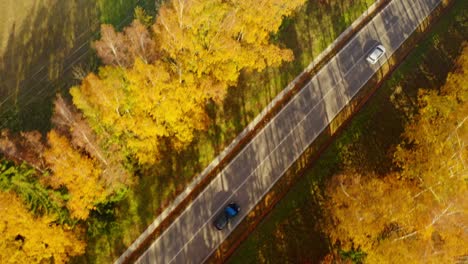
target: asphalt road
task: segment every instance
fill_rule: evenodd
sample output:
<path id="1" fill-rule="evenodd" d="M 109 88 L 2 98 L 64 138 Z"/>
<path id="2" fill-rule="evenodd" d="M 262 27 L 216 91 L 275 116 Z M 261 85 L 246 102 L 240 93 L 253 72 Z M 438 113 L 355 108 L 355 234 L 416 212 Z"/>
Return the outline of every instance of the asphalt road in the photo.
<path id="1" fill-rule="evenodd" d="M 375 73 L 385 61 L 407 38 L 427 15 L 439 4 L 441 0 L 394 0 L 378 14 L 326 65 L 315 76 L 225 168 L 165 231 L 151 245 L 137 261 L 139 263 L 202 263 L 222 242 L 290 166 L 327 126 L 329 123 Z M 223 231 L 216 230 L 212 224 L 214 217 L 231 201 L 237 202 L 242 208 L 240 215 Z M 386 54 L 376 65 L 370 65 L 365 59 L 367 55 L 380 41 L 387 50 Z"/>

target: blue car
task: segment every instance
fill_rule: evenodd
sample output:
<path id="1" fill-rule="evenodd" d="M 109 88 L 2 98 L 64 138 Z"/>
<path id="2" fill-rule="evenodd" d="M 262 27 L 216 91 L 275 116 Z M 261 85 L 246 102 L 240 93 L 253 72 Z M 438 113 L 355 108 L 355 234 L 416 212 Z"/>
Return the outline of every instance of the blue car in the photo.
<path id="1" fill-rule="evenodd" d="M 233 218 L 238 215 L 238 214 L 240 210 L 240 206 L 235 203 L 230 203 L 230 204 L 226 206 L 222 212 L 216 217 L 213 223 L 215 227 L 219 230 L 220 230 L 224 229 L 227 225 L 230 219 Z"/>

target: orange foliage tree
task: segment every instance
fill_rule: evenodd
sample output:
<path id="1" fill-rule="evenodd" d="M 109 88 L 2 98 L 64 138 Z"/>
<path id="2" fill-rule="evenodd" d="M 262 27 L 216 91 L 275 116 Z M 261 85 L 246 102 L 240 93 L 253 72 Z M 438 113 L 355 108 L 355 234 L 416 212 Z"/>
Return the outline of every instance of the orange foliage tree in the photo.
<path id="1" fill-rule="evenodd" d="M 97 135 L 90 126 L 88 121 L 86 121 L 75 107 L 70 103 L 65 100 L 62 96 L 58 95 L 54 103 L 54 110 L 52 118 L 52 122 L 54 126 L 55 131 L 70 139 L 70 142 L 75 149 L 84 153 L 89 156 L 98 163 L 102 170 L 101 178 L 105 181 L 106 189 L 111 190 L 116 190 L 124 187 L 124 185 L 130 184 L 130 179 L 129 172 L 123 167 L 121 155 L 115 155 L 114 150 L 119 148 L 114 144 L 109 144 L 105 145 L 105 140 Z"/>
<path id="2" fill-rule="evenodd" d="M 69 198 L 66 203 L 67 208 L 69 209 L 72 217 L 79 219 L 85 219 L 89 216 L 89 212 L 100 202 L 103 202 L 109 194 L 104 187 L 100 179 L 101 170 L 93 160 L 83 155 L 73 148 L 67 138 L 60 135 L 54 130 L 48 132 L 48 142 L 50 146 L 44 153 L 45 159 L 52 172 L 51 175 L 43 177 L 44 183 L 56 189 L 64 187 L 68 190 Z"/>
<path id="3" fill-rule="evenodd" d="M 148 63 L 153 62 L 157 56 L 156 44 L 149 30 L 138 20 L 134 20 L 131 25 L 125 28 L 123 32 L 116 32 L 112 25 L 105 24 L 101 25 L 101 39 L 92 43 L 98 55 L 105 64 L 123 67 L 129 67 L 133 65 L 135 59 L 138 58 Z"/>
<path id="4" fill-rule="evenodd" d="M 83 254 L 85 250 L 85 242 L 79 239 L 79 234 L 72 230 L 66 226 L 60 226 L 54 223 L 55 218 L 49 215 L 37 216 L 32 215 L 17 196 L 11 192 L 0 192 L 0 263 L 66 263 L 70 257 L 77 256 Z"/>
<path id="5" fill-rule="evenodd" d="M 20 132 L 19 135 L 11 133 L 9 130 L 2 130 L 0 133 L 0 153 L 10 160 L 20 163 L 26 162 L 37 170 L 43 172 L 45 171 L 46 167 L 45 162 L 43 158 L 43 152 L 45 148 L 44 142 L 42 140 L 42 135 L 37 131 Z"/>
<path id="6" fill-rule="evenodd" d="M 400 167 L 402 171 L 380 178 L 370 175 L 364 176 L 348 171 L 330 181 L 326 192 L 329 197 L 325 202 L 326 211 L 329 216 L 325 229 L 333 242 L 340 242 L 342 249 L 346 250 L 359 248 L 367 254 L 366 261 L 370 263 L 410 263 L 423 262 L 448 263 L 453 261 L 458 257 L 466 255 L 468 216 L 468 187 L 466 183 L 468 179 L 468 76 L 468 48 L 466 48 L 457 62 L 455 70 L 448 75 L 446 82 L 440 90 L 421 93 L 419 101 L 421 107 L 417 116 L 406 128 L 403 142 L 399 145 L 395 154 L 395 161 Z"/>

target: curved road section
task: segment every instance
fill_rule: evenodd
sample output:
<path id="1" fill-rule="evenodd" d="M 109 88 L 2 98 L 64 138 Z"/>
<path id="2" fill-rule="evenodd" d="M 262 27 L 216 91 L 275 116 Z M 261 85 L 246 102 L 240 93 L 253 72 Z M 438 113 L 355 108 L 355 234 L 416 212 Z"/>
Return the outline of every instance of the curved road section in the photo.
<path id="1" fill-rule="evenodd" d="M 326 65 L 304 87 L 225 168 L 183 212 L 151 245 L 137 261 L 139 263 L 203 263 L 291 165 L 327 126 L 330 122 L 376 72 L 380 67 L 432 11 L 440 4 L 440 0 L 393 0 L 378 14 Z M 228 203 L 234 201 L 242 208 L 238 216 L 223 231 L 218 231 L 212 224 L 214 219 Z M 386 53 L 374 66 L 368 63 L 365 58 L 379 42 L 386 48 Z"/>

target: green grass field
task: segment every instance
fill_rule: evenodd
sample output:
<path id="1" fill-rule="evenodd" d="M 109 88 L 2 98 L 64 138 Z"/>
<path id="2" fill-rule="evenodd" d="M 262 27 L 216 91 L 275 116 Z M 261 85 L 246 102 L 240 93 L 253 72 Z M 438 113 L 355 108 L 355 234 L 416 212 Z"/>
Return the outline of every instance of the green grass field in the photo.
<path id="1" fill-rule="evenodd" d="M 56 92 L 64 90 L 72 81 L 71 74 L 66 75 L 67 70 L 72 63 L 89 63 L 92 57 L 89 42 L 99 25 L 98 9 L 94 1 L 79 1 L 75 3 L 71 1 L 55 1 L 49 0 L 27 1 L 19 1 L 5 0 L 0 2 L 0 9 L 3 13 L 0 17 L 0 75 L 2 79 L 0 86 L 0 112 L 1 128 L 9 128 L 17 131 L 38 129 L 45 132 L 50 126 L 51 102 Z"/>
<path id="2" fill-rule="evenodd" d="M 320 212 L 321 188 L 324 182 L 346 164 L 359 170 L 384 173 L 390 169 L 392 148 L 399 143 L 401 133 L 406 119 L 402 110 L 396 107 L 399 96 L 408 96 L 415 101 L 418 88 L 436 89 L 444 82 L 447 74 L 451 69 L 455 58 L 460 54 L 462 43 L 467 41 L 468 23 L 467 2 L 455 1 L 455 6 L 450 9 L 432 29 L 424 40 L 418 44 L 406 59 L 376 93 L 367 104 L 355 117 L 317 161 L 294 186 L 257 228 L 229 259 L 228 263 L 315 263 L 328 252 L 327 237 L 315 226 L 323 219 Z M 395 87 L 401 87 L 404 93 L 395 94 Z"/>

